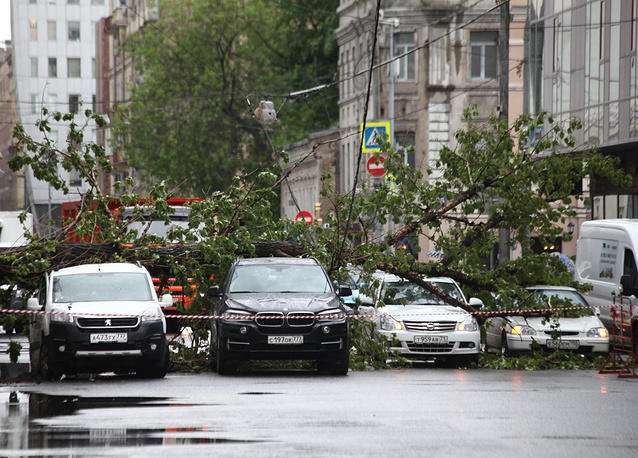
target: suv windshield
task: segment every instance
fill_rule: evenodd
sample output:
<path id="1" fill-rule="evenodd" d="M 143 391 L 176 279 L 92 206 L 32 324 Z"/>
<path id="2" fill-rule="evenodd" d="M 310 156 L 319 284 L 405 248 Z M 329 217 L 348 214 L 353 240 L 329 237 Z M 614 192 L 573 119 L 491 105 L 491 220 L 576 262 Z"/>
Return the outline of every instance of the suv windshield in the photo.
<path id="1" fill-rule="evenodd" d="M 389 305 L 448 305 L 442 300 L 431 292 L 419 286 L 408 281 L 402 281 L 400 282 L 387 282 L 382 285 L 381 298 L 384 304 Z M 452 283 L 442 282 L 431 282 L 432 285 L 451 297 L 460 301 L 464 301 L 462 294 L 456 285 Z"/>
<path id="2" fill-rule="evenodd" d="M 53 303 L 113 301 L 149 301 L 153 300 L 146 275 L 141 273 L 110 273 L 78 274 L 53 277 Z"/>
<path id="3" fill-rule="evenodd" d="M 229 293 L 325 293 L 331 291 L 329 281 L 321 267 L 313 265 L 240 265 L 235 268 L 230 282 Z"/>

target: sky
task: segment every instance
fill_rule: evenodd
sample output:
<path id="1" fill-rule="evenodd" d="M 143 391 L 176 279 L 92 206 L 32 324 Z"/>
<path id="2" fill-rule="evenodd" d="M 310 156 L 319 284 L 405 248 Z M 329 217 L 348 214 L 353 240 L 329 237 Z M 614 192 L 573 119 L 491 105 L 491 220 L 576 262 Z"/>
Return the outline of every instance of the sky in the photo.
<path id="1" fill-rule="evenodd" d="M 0 0 L 0 43 L 11 38 L 10 10 L 10 0 Z"/>

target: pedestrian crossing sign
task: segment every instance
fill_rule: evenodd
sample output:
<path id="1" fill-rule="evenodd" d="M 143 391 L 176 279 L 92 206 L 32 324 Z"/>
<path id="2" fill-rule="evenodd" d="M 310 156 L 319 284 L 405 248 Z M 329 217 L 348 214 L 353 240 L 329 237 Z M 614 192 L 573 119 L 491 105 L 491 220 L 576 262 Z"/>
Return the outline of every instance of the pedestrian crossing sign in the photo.
<path id="1" fill-rule="evenodd" d="M 374 153 L 381 152 L 381 144 L 383 140 L 387 141 L 391 141 L 391 132 L 390 121 L 369 121 L 365 123 L 365 128 L 363 139 L 363 153 Z M 364 127 L 363 122 L 360 128 L 360 134 Z"/>

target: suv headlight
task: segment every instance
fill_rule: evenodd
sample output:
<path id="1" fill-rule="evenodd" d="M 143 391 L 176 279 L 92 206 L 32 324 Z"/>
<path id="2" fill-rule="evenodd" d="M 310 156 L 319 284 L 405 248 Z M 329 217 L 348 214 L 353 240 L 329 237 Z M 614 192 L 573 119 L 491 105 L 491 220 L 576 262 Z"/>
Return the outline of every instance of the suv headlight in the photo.
<path id="1" fill-rule="evenodd" d="M 140 315 L 140 321 L 143 322 L 156 321 L 161 320 L 161 316 L 162 312 L 160 310 L 156 309 L 152 308 L 154 309 L 149 309 Z"/>
<path id="2" fill-rule="evenodd" d="M 609 336 L 607 329 L 603 327 L 595 327 L 597 328 L 592 328 L 588 331 L 587 332 L 587 337 L 593 337 L 608 338 Z"/>
<path id="3" fill-rule="evenodd" d="M 456 328 L 457 331 L 461 331 L 474 332 L 478 331 L 478 324 L 474 317 L 471 316 L 462 321 L 457 323 Z"/>
<path id="4" fill-rule="evenodd" d="M 319 321 L 341 321 L 345 319 L 345 313 L 341 310 L 337 308 L 325 310 L 316 314 L 316 319 Z"/>
<path id="5" fill-rule="evenodd" d="M 530 326 L 526 325 L 514 325 L 509 332 L 510 334 L 515 335 L 536 335 L 536 331 Z"/>
<path id="6" fill-rule="evenodd" d="M 50 316 L 50 320 L 54 322 L 73 323 L 74 319 L 73 315 L 69 313 L 63 312 L 54 311 Z"/>
<path id="7" fill-rule="evenodd" d="M 380 326 L 382 330 L 392 331 L 396 331 L 405 330 L 405 328 L 402 322 L 395 319 L 389 315 L 385 314 L 380 317 Z"/>
<path id="8" fill-rule="evenodd" d="M 222 314 L 221 319 L 224 321 L 248 321 L 253 319 L 253 314 L 247 311 L 238 309 L 228 309 Z"/>

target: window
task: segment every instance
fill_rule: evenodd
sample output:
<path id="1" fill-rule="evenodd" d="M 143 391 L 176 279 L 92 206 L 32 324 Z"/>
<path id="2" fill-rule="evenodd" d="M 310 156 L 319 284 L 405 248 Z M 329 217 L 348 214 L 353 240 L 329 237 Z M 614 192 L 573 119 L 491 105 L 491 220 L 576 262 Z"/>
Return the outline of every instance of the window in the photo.
<path id="1" fill-rule="evenodd" d="M 104 0 L 91 0 L 91 4 L 94 5 L 104 5 Z"/>
<path id="2" fill-rule="evenodd" d="M 55 20 L 48 20 L 47 23 L 47 36 L 49 41 L 56 41 L 57 39 L 57 24 Z"/>
<path id="3" fill-rule="evenodd" d="M 80 96 L 76 94 L 70 94 L 68 99 L 69 113 L 78 113 L 79 109 L 80 101 Z"/>
<path id="4" fill-rule="evenodd" d="M 79 4 L 79 0 L 67 0 L 67 4 L 72 5 L 77 5 Z"/>
<path id="5" fill-rule="evenodd" d="M 630 278 L 629 284 L 635 287 L 638 283 L 638 271 L 633 253 L 631 249 L 625 248 L 624 251 L 623 276 L 629 276 Z M 629 291 L 625 292 L 629 294 Z"/>
<path id="6" fill-rule="evenodd" d="M 38 94 L 34 93 L 33 92 L 30 96 L 30 102 L 31 114 L 38 114 Z"/>
<path id="7" fill-rule="evenodd" d="M 606 20 L 605 9 L 605 0 L 600 0 L 600 13 L 599 36 L 599 60 L 602 60 L 604 57 L 604 47 L 605 29 L 604 24 Z"/>
<path id="8" fill-rule="evenodd" d="M 416 53 L 412 53 L 404 57 L 403 57 L 398 60 L 398 68 L 397 81 L 411 81 L 415 80 L 416 66 Z M 410 32 L 403 32 L 394 34 L 394 44 L 393 57 L 401 55 L 409 51 L 414 50 L 415 46 L 414 39 L 414 33 Z"/>
<path id="9" fill-rule="evenodd" d="M 495 79 L 497 76 L 497 32 L 470 32 L 470 42 L 471 78 L 478 79 Z"/>
<path id="10" fill-rule="evenodd" d="M 553 27 L 554 35 L 553 46 L 553 50 L 552 71 L 555 72 L 560 71 L 560 64 L 561 48 L 560 44 L 561 30 L 560 32 L 561 25 L 560 20 L 556 17 L 553 21 Z"/>
<path id="11" fill-rule="evenodd" d="M 38 58 L 36 57 L 31 57 L 30 60 L 30 76 L 33 77 L 38 77 Z"/>
<path id="12" fill-rule="evenodd" d="M 30 18 L 29 21 L 29 30 L 30 40 L 32 41 L 36 41 L 38 40 L 38 36 L 37 19 L 35 18 Z"/>
<path id="13" fill-rule="evenodd" d="M 92 58 L 92 74 L 91 72 L 92 78 L 96 78 L 96 59 L 94 58 Z"/>
<path id="14" fill-rule="evenodd" d="M 94 93 L 92 96 L 92 110 L 94 113 L 97 112 L 96 100 L 96 96 Z"/>
<path id="15" fill-rule="evenodd" d="M 82 185 L 82 180 L 79 171 L 75 169 L 72 169 L 69 173 L 69 186 L 74 187 L 81 187 Z"/>
<path id="16" fill-rule="evenodd" d="M 53 57 L 49 57 L 51 58 L 48 58 L 48 77 L 51 78 L 57 78 L 57 58 Z"/>
<path id="17" fill-rule="evenodd" d="M 80 22 L 78 21 L 68 21 L 68 40 L 71 41 L 79 41 L 80 39 Z"/>
<path id="18" fill-rule="evenodd" d="M 68 78 L 81 78 L 81 58 L 67 58 L 67 74 Z"/>

